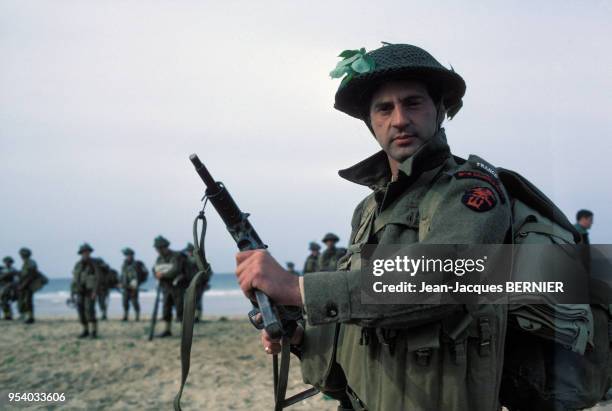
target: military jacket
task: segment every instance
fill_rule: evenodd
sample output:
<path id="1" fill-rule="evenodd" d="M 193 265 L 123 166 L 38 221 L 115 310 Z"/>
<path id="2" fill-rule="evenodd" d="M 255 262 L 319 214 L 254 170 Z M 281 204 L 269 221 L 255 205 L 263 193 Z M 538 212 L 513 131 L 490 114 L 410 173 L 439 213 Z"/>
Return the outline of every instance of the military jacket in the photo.
<path id="1" fill-rule="evenodd" d="M 335 271 L 337 267 L 337 264 L 340 258 L 345 254 L 346 250 L 334 247 L 334 248 L 324 250 L 319 256 L 317 263 L 318 267 L 318 271 Z"/>
<path id="2" fill-rule="evenodd" d="M 146 268 L 143 262 L 139 260 L 133 260 L 132 262 L 128 262 L 125 260 L 122 266 L 121 272 L 120 283 L 124 288 L 128 288 L 137 289 L 141 283 L 141 279 L 146 276 Z"/>
<path id="3" fill-rule="evenodd" d="M 501 373 L 501 361 L 505 328 L 505 306 L 478 306 L 469 308 L 459 305 L 434 306 L 428 305 L 365 305 L 361 303 L 360 272 L 360 249 L 365 244 L 470 244 L 503 243 L 511 226 L 511 212 L 505 191 L 491 175 L 483 179 L 458 177 L 459 171 L 476 171 L 481 174 L 460 174 L 485 176 L 482 166 L 491 168 L 483 160 L 473 156 L 463 164 L 451 155 L 442 129 L 401 165 L 398 178 L 392 182 L 386 154 L 382 151 L 339 174 L 352 182 L 370 187 L 374 191 L 356 207 L 352 221 L 352 228 L 347 255 L 339 261 L 339 271 L 311 273 L 303 278 L 304 308 L 308 322 L 302 347 L 302 372 L 305 382 L 324 388 L 343 383 L 342 377 L 330 382 L 338 366 L 350 388 L 369 410 L 445 410 L 488 411 L 496 409 Z M 495 205 L 486 211 L 477 211 L 465 202 L 466 194 L 477 188 L 485 188 Z"/>
<path id="4" fill-rule="evenodd" d="M 36 262 L 29 258 L 24 260 L 19 279 L 19 287 L 23 289 L 24 288 L 28 288 L 33 281 L 38 275 L 38 271 Z"/>
<path id="5" fill-rule="evenodd" d="M 186 285 L 185 283 L 189 280 L 186 265 L 186 258 L 182 253 L 170 250 L 166 255 L 159 255 L 155 264 L 154 271 L 162 274 L 161 279 L 162 286 L 179 286 Z"/>
<path id="6" fill-rule="evenodd" d="M 5 267 L 4 266 L 0 272 L 0 287 L 13 284 L 18 280 L 19 276 L 19 271 L 12 267 L 11 268 Z"/>
<path id="7" fill-rule="evenodd" d="M 311 254 L 307 258 L 304 265 L 303 274 L 314 272 L 318 271 L 318 256 L 315 256 Z"/>
<path id="8" fill-rule="evenodd" d="M 588 230 L 581 226 L 581 225 L 577 223 L 573 225 L 576 230 L 577 230 L 580 235 L 582 244 L 590 244 Z"/>
<path id="9" fill-rule="evenodd" d="M 90 258 L 87 260 L 79 260 L 75 265 L 73 272 L 73 280 L 72 285 L 73 291 L 79 292 L 90 291 L 98 291 L 103 278 L 101 263 L 98 259 Z"/>

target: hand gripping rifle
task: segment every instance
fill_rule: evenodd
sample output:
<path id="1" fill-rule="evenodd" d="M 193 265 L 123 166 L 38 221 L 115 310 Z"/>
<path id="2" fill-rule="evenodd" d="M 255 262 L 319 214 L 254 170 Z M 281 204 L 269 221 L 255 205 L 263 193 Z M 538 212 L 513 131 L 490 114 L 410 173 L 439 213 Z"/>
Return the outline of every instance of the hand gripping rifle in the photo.
<path id="1" fill-rule="evenodd" d="M 318 393 L 316 389 L 312 388 L 286 399 L 285 398 L 288 376 L 290 356 L 290 338 L 294 331 L 301 316 L 301 310 L 296 307 L 287 307 L 275 305 L 266 294 L 259 290 L 255 290 L 256 303 L 253 310 L 249 314 L 249 319 L 257 329 L 264 329 L 271 338 L 282 339 L 281 363 L 279 372 L 278 356 L 273 354 L 273 368 L 275 403 L 275 411 L 278 411 L 293 404 Z M 206 187 L 204 207 L 209 200 L 225 224 L 227 229 L 241 251 L 267 248 L 248 220 L 249 214 L 241 211 L 227 190 L 223 183 L 215 181 L 197 155 L 193 154 L 189 158 Z M 181 411 L 180 400 L 188 374 L 193 333 L 196 290 L 206 271 L 210 269 L 205 257 L 204 242 L 206 227 L 206 220 L 203 208 L 193 223 L 194 253 L 199 271 L 192 281 L 186 293 L 184 309 L 181 348 L 181 366 L 182 370 L 181 387 L 174 401 L 174 407 L 176 411 Z M 197 220 L 202 220 L 203 227 L 199 241 L 197 233 Z"/>

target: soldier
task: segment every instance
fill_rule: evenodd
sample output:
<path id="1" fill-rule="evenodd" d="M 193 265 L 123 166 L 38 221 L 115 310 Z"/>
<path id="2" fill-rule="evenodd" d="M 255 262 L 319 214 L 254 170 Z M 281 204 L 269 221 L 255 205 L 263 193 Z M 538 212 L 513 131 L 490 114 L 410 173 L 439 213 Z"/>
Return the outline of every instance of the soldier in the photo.
<path id="1" fill-rule="evenodd" d="M 148 274 L 147 269 L 143 262 L 134 258 L 134 252 L 130 247 L 122 249 L 122 252 L 125 257 L 121 271 L 120 286 L 123 291 L 122 298 L 124 313 L 122 321 L 128 321 L 129 307 L 131 301 L 135 312 L 135 320 L 139 322 L 140 312 L 140 308 L 138 296 L 139 292 L 139 288 L 142 283 L 146 281 Z"/>
<path id="2" fill-rule="evenodd" d="M 487 411 L 499 409 L 498 399 L 506 322 L 506 307 L 501 305 L 476 305 L 470 306 L 361 304 L 360 251 L 364 244 L 479 244 L 504 244 L 511 227 L 511 211 L 507 195 L 491 165 L 475 155 L 464 161 L 451 154 L 442 125 L 444 119 L 455 115 L 462 106 L 466 83 L 457 73 L 444 67 L 424 50 L 410 44 L 387 45 L 366 54 L 364 50 L 346 51 L 341 56 L 345 59 L 332 74 L 340 76 L 346 74 L 335 96 L 335 108 L 364 122 L 381 147 L 382 151 L 339 173 L 343 178 L 374 190 L 357 207 L 353 216 L 349 250 L 334 272 L 315 272 L 299 278 L 289 274 L 264 250 L 238 252 L 236 273 L 243 292 L 252 299 L 255 287 L 279 304 L 304 307 L 307 317 L 305 329 L 299 328 L 290 342 L 300 351 L 303 379 L 341 401 L 341 409 L 372 410 L 404 410 Z M 278 353 L 281 345 L 262 332 L 262 342 L 268 354 Z"/>
<path id="3" fill-rule="evenodd" d="M 154 246 L 159 255 L 154 266 L 155 277 L 160 281 L 163 295 L 163 319 L 165 323 L 165 330 L 158 336 L 162 338 L 171 336 L 172 308 L 174 307 L 176 312 L 177 321 L 182 322 L 184 289 L 188 286 L 189 276 L 186 265 L 185 256 L 181 253 L 169 249 L 170 242 L 162 236 L 157 236 L 154 241 Z"/>
<path id="4" fill-rule="evenodd" d="M 117 287 L 118 277 L 117 271 L 113 269 L 101 258 L 96 258 L 100 268 L 100 276 L 99 287 L 96 293 L 97 300 L 101 313 L 101 320 L 106 321 L 107 319 L 107 313 L 111 287 L 112 288 Z"/>
<path id="5" fill-rule="evenodd" d="M 320 253 L 320 245 L 314 242 L 310 242 L 309 246 L 310 254 L 307 258 L 304 265 L 303 273 L 304 275 L 308 273 L 319 271 L 318 268 L 318 261 Z"/>
<path id="6" fill-rule="evenodd" d="M 20 311 L 24 316 L 26 325 L 34 323 L 34 307 L 33 303 L 34 283 L 38 276 L 38 271 L 36 262 L 31 257 L 31 250 L 24 247 L 19 250 L 19 254 L 23 261 L 22 268 L 20 274 L 18 287 L 19 303 Z"/>
<path id="7" fill-rule="evenodd" d="M 582 239 L 582 243 L 587 245 L 590 244 L 589 236 L 588 231 L 592 226 L 593 222 L 593 214 L 590 210 L 582 209 L 577 212 L 576 217 L 576 222 L 574 226 L 581 236 Z"/>
<path id="8" fill-rule="evenodd" d="M 286 264 L 288 272 L 295 275 L 299 275 L 300 274 L 296 271 L 295 270 L 295 264 L 292 262 L 287 262 Z"/>
<path id="9" fill-rule="evenodd" d="M 212 270 L 209 270 L 207 274 L 203 279 L 197 290 L 196 299 L 195 323 L 200 323 L 203 312 L 203 296 L 204 292 L 210 289 L 210 278 L 212 275 Z M 189 274 L 189 282 L 193 279 L 199 270 L 196 263 L 196 259 L 194 253 L 194 245 L 189 242 L 183 251 L 182 251 L 186 258 L 186 270 Z"/>
<path id="10" fill-rule="evenodd" d="M 6 256 L 3 260 L 5 267 L 2 267 L 0 271 L 0 302 L 5 320 L 12 320 L 12 313 L 11 302 L 15 300 L 17 281 L 19 277 L 19 271 L 12 267 L 14 261 L 11 256 Z"/>
<path id="11" fill-rule="evenodd" d="M 321 241 L 327 246 L 326 250 L 321 253 L 318 260 L 318 271 L 335 271 L 338 261 L 347 251 L 343 248 L 336 248 L 336 245 L 339 241 L 339 237 L 332 233 L 327 233 Z"/>
<path id="12" fill-rule="evenodd" d="M 81 257 L 73 269 L 73 280 L 71 286 L 72 295 L 76 295 L 78 315 L 83 328 L 82 332 L 78 338 L 85 338 L 91 335 L 91 338 L 97 338 L 96 299 L 97 293 L 100 288 L 100 283 L 102 280 L 103 260 L 91 257 L 91 253 L 95 250 L 87 243 L 83 243 L 78 249 L 78 253 Z"/>

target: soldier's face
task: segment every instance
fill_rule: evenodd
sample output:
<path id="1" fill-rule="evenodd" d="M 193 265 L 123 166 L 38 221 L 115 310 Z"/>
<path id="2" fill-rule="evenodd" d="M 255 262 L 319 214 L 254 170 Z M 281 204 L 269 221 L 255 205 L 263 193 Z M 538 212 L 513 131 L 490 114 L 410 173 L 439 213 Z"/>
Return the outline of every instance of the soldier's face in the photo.
<path id="1" fill-rule="evenodd" d="M 390 160 L 401 163 L 416 152 L 418 148 L 433 136 L 437 129 L 437 111 L 435 105 L 423 83 L 408 80 L 385 83 L 373 94 L 370 106 L 370 122 L 376 138 L 382 148 L 387 154 Z"/>
<path id="2" fill-rule="evenodd" d="M 81 254 L 82 261 L 83 260 L 88 260 L 90 258 L 91 252 L 89 251 L 83 251 Z"/>
<path id="3" fill-rule="evenodd" d="M 335 241 L 331 240 L 327 240 L 325 243 L 328 249 L 334 248 L 334 247 L 336 243 Z"/>
<path id="4" fill-rule="evenodd" d="M 126 261 L 128 262 L 132 262 L 134 257 L 132 254 L 128 254 L 127 256 L 126 254 Z"/>
<path id="5" fill-rule="evenodd" d="M 579 222 L 579 223 L 582 227 L 586 229 L 590 229 L 592 227 L 593 221 L 593 216 L 589 217 L 583 217 Z"/>

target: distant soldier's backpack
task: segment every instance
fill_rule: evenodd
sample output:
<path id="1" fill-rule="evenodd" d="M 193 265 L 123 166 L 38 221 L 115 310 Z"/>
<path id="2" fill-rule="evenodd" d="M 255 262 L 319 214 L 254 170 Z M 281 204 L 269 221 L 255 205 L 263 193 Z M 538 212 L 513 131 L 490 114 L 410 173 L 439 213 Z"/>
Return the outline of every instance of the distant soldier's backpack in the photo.
<path id="1" fill-rule="evenodd" d="M 141 284 L 146 282 L 148 278 L 148 271 L 142 261 L 136 261 L 135 263 L 135 267 L 137 275 L 138 283 Z"/>
<path id="2" fill-rule="evenodd" d="M 595 304 L 591 300 L 591 304 L 537 305 L 510 305 L 503 374 L 500 396 L 501 403 L 511 411 L 534 410 L 572 410 L 590 407 L 601 400 L 610 386 L 612 358 L 610 350 L 611 313 L 608 305 Z M 559 249 L 559 258 L 563 258 L 563 245 L 574 244 L 580 240 L 578 234 L 562 212 L 542 193 L 528 181 L 516 173 L 505 169 L 497 169 L 498 176 L 511 198 L 513 217 L 513 244 L 552 244 L 551 250 Z M 535 264 L 544 256 L 524 255 L 518 253 L 514 258 L 514 266 Z M 584 282 L 589 282 L 590 278 L 586 272 Z"/>
<path id="3" fill-rule="evenodd" d="M 48 277 L 44 275 L 44 274 L 37 270 L 36 275 L 36 276 L 32 281 L 30 288 L 32 292 L 35 292 L 43 288 L 48 282 Z"/>
<path id="4" fill-rule="evenodd" d="M 106 280 L 107 288 L 118 288 L 120 283 L 119 278 L 119 273 L 114 269 L 110 268 L 108 272 L 107 281 Z"/>

